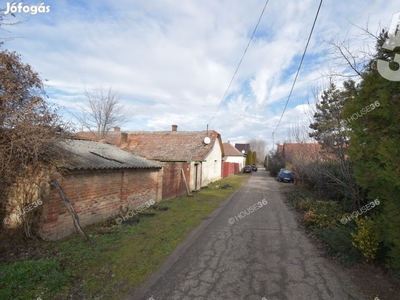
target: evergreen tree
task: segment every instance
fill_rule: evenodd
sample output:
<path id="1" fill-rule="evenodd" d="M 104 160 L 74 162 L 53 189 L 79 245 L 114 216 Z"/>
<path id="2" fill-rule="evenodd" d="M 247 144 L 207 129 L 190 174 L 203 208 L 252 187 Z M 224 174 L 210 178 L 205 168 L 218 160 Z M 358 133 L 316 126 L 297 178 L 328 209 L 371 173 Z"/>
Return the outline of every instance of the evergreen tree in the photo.
<path id="1" fill-rule="evenodd" d="M 360 208 L 360 190 L 354 177 L 353 163 L 349 158 L 347 154 L 349 139 L 347 127 L 348 120 L 343 118 L 343 108 L 348 99 L 354 98 L 356 94 L 355 84 L 353 81 L 349 81 L 344 84 L 345 88 L 341 90 L 337 88 L 334 84 L 331 84 L 327 90 L 323 91 L 320 102 L 316 104 L 316 111 L 314 115 L 314 123 L 310 124 L 309 128 L 313 130 L 308 135 L 316 140 L 327 155 L 321 155 L 322 159 L 327 163 L 322 164 L 318 163 L 314 166 L 310 168 L 304 164 L 302 173 L 308 173 L 307 177 L 311 178 L 317 174 L 317 178 L 313 178 L 315 183 L 320 182 L 314 186 L 318 187 L 320 193 L 336 195 L 336 199 L 345 203 L 349 200 L 351 201 L 351 211 Z M 297 165 L 297 174 L 301 173 Z"/>
<path id="2" fill-rule="evenodd" d="M 314 130 L 308 134 L 312 138 L 313 138 L 328 152 L 335 155 L 339 159 L 344 160 L 345 156 L 345 149 L 347 148 L 348 138 L 346 131 L 343 127 L 347 122 L 343 122 L 342 113 L 347 94 L 337 89 L 335 85 L 331 84 L 329 88 L 323 92 L 320 102 L 315 105 L 317 110 L 314 115 L 314 123 L 310 124 L 309 128 Z"/>
<path id="3" fill-rule="evenodd" d="M 246 157 L 246 165 L 252 165 L 253 163 L 252 164 L 253 159 L 253 155 L 251 150 L 249 150 Z"/>
<path id="4" fill-rule="evenodd" d="M 395 271 L 400 272 L 400 170 L 400 82 L 386 80 L 375 67 L 378 58 L 393 61 L 397 53 L 382 48 L 383 43 L 387 36 L 387 32 L 382 32 L 377 42 L 377 51 L 376 55 L 363 75 L 363 79 L 357 87 L 357 95 L 347 101 L 344 107 L 344 117 L 348 120 L 350 138 L 349 153 L 355 164 L 355 177 L 357 182 L 366 192 L 368 196 L 368 202 L 378 198 L 381 204 L 374 209 L 375 219 L 381 226 L 381 236 L 385 246 L 389 249 L 389 264 Z"/>

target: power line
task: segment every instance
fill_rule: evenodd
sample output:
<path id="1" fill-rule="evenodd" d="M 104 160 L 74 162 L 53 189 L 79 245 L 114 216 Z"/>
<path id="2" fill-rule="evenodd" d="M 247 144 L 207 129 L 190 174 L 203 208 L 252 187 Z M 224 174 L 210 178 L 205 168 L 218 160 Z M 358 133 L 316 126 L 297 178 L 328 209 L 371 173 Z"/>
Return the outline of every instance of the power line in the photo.
<path id="1" fill-rule="evenodd" d="M 209 125 L 212 121 L 219 110 L 221 106 L 224 101 L 230 87 L 236 75 L 239 68 L 248 49 L 254 35 L 258 27 L 265 10 L 266 7 L 269 1 L 270 0 L 267 0 L 264 6 L 260 16 L 246 47 L 243 54 L 235 71 L 227 88 L 216 111 L 215 112 L 210 121 L 207 125 Z"/>
<path id="2" fill-rule="evenodd" d="M 302 64 L 306 54 L 311 37 L 315 27 L 316 21 L 317 21 L 320 10 L 323 0 L 321 0 L 312 26 L 308 39 L 307 43 L 302 56 L 298 69 L 296 73 L 295 78 L 293 83 L 287 100 L 283 111 L 278 123 L 275 129 L 272 134 L 273 142 L 274 145 L 274 135 L 278 127 L 279 126 L 285 112 L 289 101 L 291 96 L 298 77 Z"/>

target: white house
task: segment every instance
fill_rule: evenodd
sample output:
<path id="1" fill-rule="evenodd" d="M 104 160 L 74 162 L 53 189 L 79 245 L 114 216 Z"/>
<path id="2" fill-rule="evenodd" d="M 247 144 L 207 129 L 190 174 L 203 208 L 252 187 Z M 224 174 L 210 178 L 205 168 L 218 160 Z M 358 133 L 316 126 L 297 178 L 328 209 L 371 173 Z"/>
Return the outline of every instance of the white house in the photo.
<path id="1" fill-rule="evenodd" d="M 223 143 L 224 156 L 223 160 L 225 161 L 223 162 L 239 163 L 240 169 L 240 170 L 244 167 L 245 161 L 245 155 L 246 154 L 242 153 L 228 142 L 229 143 Z"/>
<path id="2" fill-rule="evenodd" d="M 208 152 L 204 157 L 202 163 L 202 186 L 208 185 L 211 182 L 218 180 L 222 178 L 221 170 L 222 170 L 223 149 L 223 147 L 220 135 L 215 131 L 209 131 L 208 139 L 205 138 L 207 143 L 209 139 L 210 148 Z"/>

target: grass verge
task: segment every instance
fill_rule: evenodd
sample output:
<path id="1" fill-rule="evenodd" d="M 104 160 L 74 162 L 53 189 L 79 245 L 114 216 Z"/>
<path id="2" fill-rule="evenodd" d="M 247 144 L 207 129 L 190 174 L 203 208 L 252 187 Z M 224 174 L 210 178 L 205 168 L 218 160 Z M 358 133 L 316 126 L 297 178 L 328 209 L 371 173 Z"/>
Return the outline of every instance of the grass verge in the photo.
<path id="1" fill-rule="evenodd" d="M 160 202 L 163 207 L 167 206 L 168 210 L 154 210 L 155 216 L 141 215 L 139 223 L 116 225 L 115 219 L 111 219 L 106 222 L 84 229 L 90 238 L 90 243 L 86 243 L 78 236 L 55 242 L 26 242 L 35 244 L 35 254 L 23 259 L 0 265 L 0 299 L 35 299 L 39 297 L 45 299 L 119 299 L 137 285 L 141 284 L 155 271 L 159 268 L 180 242 L 211 213 L 250 177 L 246 174 L 238 174 L 211 184 L 207 188 L 201 190 L 192 197 L 183 197 Z M 23 245 L 28 249 L 32 249 L 32 245 Z M 24 248 L 18 245 L 19 251 Z"/>
<path id="2" fill-rule="evenodd" d="M 325 200 L 320 200 L 315 193 L 292 185 L 282 187 L 287 202 L 297 210 L 300 214 L 300 221 L 307 229 L 311 231 L 328 246 L 328 254 L 333 258 L 339 260 L 343 265 L 353 266 L 361 261 L 361 255 L 352 245 L 352 241 L 351 232 L 353 232 L 355 227 L 355 222 L 350 222 L 344 226 L 340 221 L 345 212 L 344 208 L 333 201 Z"/>
<path id="3" fill-rule="evenodd" d="M 400 286 L 399 281 L 394 278 L 390 272 L 379 263 L 365 260 L 357 249 L 351 244 L 353 240 L 351 233 L 355 232 L 356 226 L 355 220 L 343 224 L 339 221 L 346 212 L 344 208 L 337 205 L 326 199 L 322 201 L 315 193 L 292 185 L 280 184 L 285 197 L 286 202 L 298 211 L 301 223 L 308 229 L 309 237 L 317 247 L 325 252 L 330 258 L 339 262 L 346 267 L 346 271 L 352 279 L 353 282 L 371 299 L 400 299 L 397 295 L 400 295 Z"/>

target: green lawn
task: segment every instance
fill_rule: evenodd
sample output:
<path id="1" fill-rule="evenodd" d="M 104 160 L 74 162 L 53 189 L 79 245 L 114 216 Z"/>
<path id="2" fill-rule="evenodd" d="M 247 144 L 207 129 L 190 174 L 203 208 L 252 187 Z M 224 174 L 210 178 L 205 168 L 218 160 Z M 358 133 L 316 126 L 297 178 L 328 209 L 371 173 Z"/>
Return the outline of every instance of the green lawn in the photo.
<path id="1" fill-rule="evenodd" d="M 0 299 L 35 299 L 40 296 L 43 300 L 72 298 L 77 299 L 119 299 L 137 285 L 144 282 L 146 278 L 159 268 L 180 242 L 211 213 L 249 178 L 248 174 L 238 174 L 214 183 L 190 197 L 184 196 L 163 202 L 159 205 L 169 207 L 167 211 L 156 210 L 155 216 L 141 216 L 139 224 L 131 225 L 126 224 L 116 225 L 114 219 L 85 229 L 90 238 L 90 243 L 86 243 L 78 236 L 62 241 L 54 242 L 42 242 L 40 246 L 44 248 L 42 253 L 47 253 L 47 257 L 38 257 L 34 259 L 19 261 L 9 265 L 0 265 Z M 227 184 L 234 188 L 224 189 L 220 188 Z M 149 211 L 155 211 L 150 207 Z"/>

